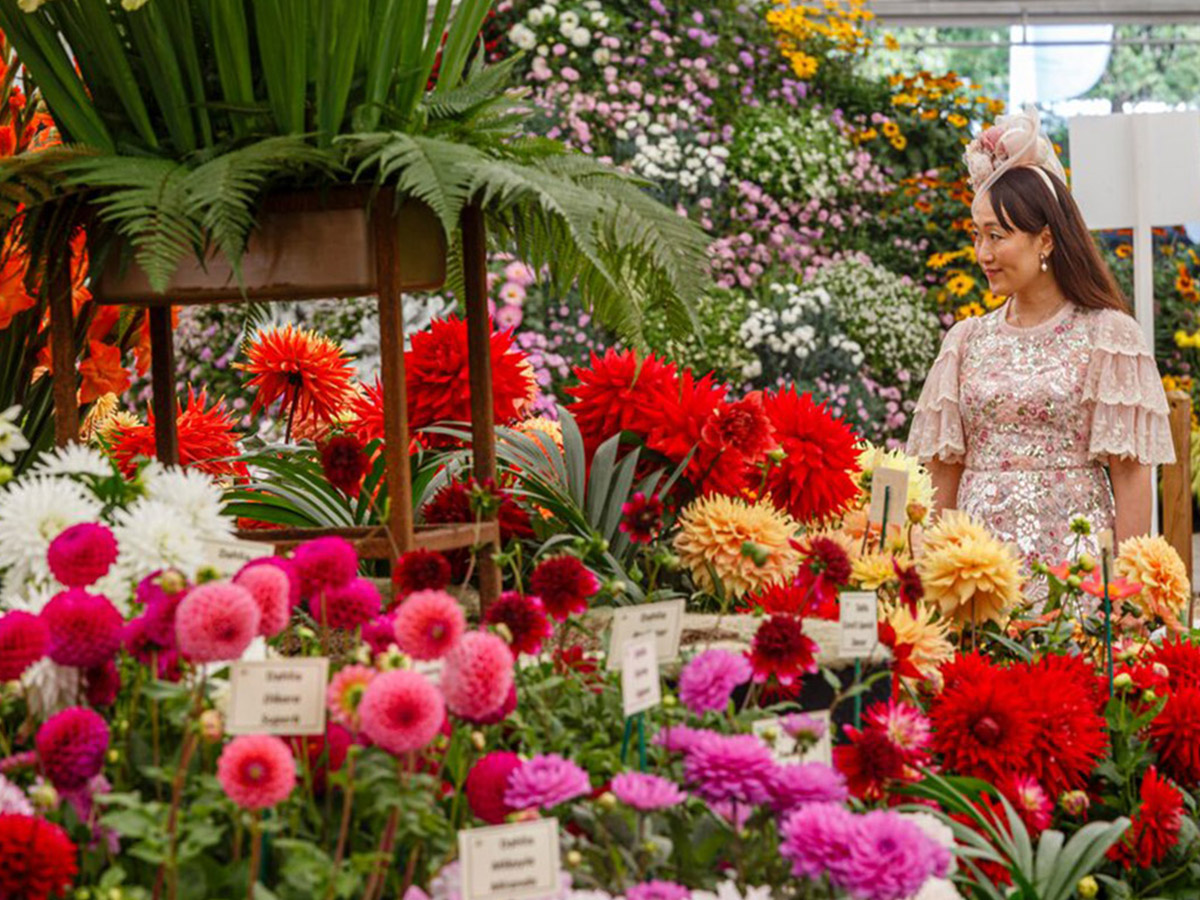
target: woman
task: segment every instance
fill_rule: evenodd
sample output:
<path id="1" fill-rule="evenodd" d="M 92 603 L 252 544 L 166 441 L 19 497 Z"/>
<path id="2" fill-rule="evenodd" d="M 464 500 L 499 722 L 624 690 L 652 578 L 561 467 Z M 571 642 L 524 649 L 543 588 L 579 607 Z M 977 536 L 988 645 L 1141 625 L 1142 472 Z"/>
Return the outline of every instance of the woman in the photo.
<path id="1" fill-rule="evenodd" d="M 1069 523 L 1080 515 L 1090 522 L 1092 534 L 1083 545 L 1096 553 L 1096 534 L 1111 528 L 1117 541 L 1151 530 L 1151 465 L 1174 462 L 1166 399 L 1153 357 L 1112 276 L 1093 243 L 1049 141 L 1040 132 L 1035 110 L 1003 118 L 969 145 L 965 156 L 975 194 L 972 210 L 976 256 L 993 293 L 1008 299 L 989 315 L 960 321 L 948 332 L 918 401 L 908 441 L 909 452 L 928 464 L 933 477 L 938 509 L 959 508 L 981 521 L 1000 538 L 1014 542 L 1028 559 L 1056 564 L 1072 555 L 1077 543 Z"/>

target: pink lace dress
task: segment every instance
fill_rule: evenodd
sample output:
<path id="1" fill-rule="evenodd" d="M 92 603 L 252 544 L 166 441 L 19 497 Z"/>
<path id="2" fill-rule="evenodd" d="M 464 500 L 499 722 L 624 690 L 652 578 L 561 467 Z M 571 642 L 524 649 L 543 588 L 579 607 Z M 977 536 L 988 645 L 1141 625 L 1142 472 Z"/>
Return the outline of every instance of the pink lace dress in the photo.
<path id="1" fill-rule="evenodd" d="M 1094 536 L 1083 543 L 1091 553 L 1098 550 L 1094 535 L 1114 525 L 1114 499 L 1104 464 L 1108 457 L 1134 457 L 1145 465 L 1174 462 L 1166 398 L 1154 359 L 1134 318 L 1114 310 L 1091 310 L 1069 303 L 1050 320 L 1029 328 L 1019 328 L 1006 321 L 1007 305 L 985 316 L 958 322 L 946 335 L 940 353 L 928 375 L 913 418 L 907 451 L 925 462 L 935 458 L 965 465 L 955 506 L 982 521 L 996 536 L 1016 544 L 1025 558 L 1055 564 L 1073 555 L 1076 538 L 1068 526 L 1077 515 L 1090 521 Z"/>

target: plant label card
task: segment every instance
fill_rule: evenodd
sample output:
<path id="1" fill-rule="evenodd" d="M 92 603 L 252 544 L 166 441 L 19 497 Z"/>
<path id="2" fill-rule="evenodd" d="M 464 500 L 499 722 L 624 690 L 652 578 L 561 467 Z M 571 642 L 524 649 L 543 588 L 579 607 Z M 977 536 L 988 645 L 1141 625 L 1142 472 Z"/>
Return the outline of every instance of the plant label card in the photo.
<path id="1" fill-rule="evenodd" d="M 819 762 L 832 766 L 832 744 L 830 730 L 830 710 L 819 710 L 803 713 L 823 726 L 821 735 L 815 743 L 802 753 L 798 749 L 798 741 L 783 728 L 783 719 L 779 717 L 762 719 L 752 723 L 752 732 L 770 748 L 777 763 L 802 763 Z"/>
<path id="2" fill-rule="evenodd" d="M 839 655 L 843 658 L 865 658 L 871 655 L 878 643 L 878 623 L 877 594 L 872 591 L 843 592 L 840 596 L 840 648 Z"/>
<path id="3" fill-rule="evenodd" d="M 621 676 L 624 716 L 629 717 L 659 705 L 662 699 L 655 637 L 647 635 L 630 641 L 624 645 Z"/>
<path id="4" fill-rule="evenodd" d="M 206 564 L 224 576 L 233 575 L 249 562 L 274 555 L 274 546 L 269 543 L 228 538 L 204 540 L 204 547 Z"/>
<path id="5" fill-rule="evenodd" d="M 871 481 L 871 499 L 868 518 L 870 524 L 883 525 L 885 500 L 887 507 L 887 516 L 889 524 L 895 524 L 903 521 L 907 502 L 908 473 L 900 469 L 881 467 L 874 471 Z"/>
<path id="6" fill-rule="evenodd" d="M 624 659 L 624 648 L 631 641 L 642 637 L 653 636 L 656 643 L 658 662 L 668 662 L 678 657 L 682 630 L 685 600 L 679 599 L 618 608 L 614 609 L 606 667 L 610 671 L 619 669 Z"/>
<path id="7" fill-rule="evenodd" d="M 413 660 L 413 670 L 425 676 L 435 685 L 440 685 L 440 682 L 444 668 L 444 659 L 438 659 L 434 660 Z"/>
<path id="8" fill-rule="evenodd" d="M 1107 551 L 1111 559 L 1114 555 L 1114 537 L 1112 529 L 1104 529 L 1098 533 L 1098 543 L 1099 547 L 1102 552 Z"/>
<path id="9" fill-rule="evenodd" d="M 560 855 L 558 819 L 545 818 L 523 823 L 459 830 L 458 835 L 462 900 L 540 900 L 560 894 Z"/>
<path id="10" fill-rule="evenodd" d="M 326 658 L 288 658 L 276 660 L 235 662 L 231 667 L 231 691 L 226 731 L 232 735 L 247 734 L 304 735 L 324 734 L 326 722 L 325 694 L 330 660 Z"/>

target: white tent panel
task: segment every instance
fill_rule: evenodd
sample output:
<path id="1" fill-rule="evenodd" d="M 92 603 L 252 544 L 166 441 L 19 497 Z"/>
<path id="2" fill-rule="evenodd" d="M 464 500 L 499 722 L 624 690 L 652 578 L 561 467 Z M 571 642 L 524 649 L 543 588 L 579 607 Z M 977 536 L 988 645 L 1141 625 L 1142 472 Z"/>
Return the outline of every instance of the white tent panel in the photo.
<path id="1" fill-rule="evenodd" d="M 997 27 L 1018 24 L 1118 23 L 1127 24 L 1152 24 L 1190 22 L 1200 22 L 1200 0 L 872 0 L 869 7 L 876 14 L 879 24 L 886 26 L 986 26 Z"/>

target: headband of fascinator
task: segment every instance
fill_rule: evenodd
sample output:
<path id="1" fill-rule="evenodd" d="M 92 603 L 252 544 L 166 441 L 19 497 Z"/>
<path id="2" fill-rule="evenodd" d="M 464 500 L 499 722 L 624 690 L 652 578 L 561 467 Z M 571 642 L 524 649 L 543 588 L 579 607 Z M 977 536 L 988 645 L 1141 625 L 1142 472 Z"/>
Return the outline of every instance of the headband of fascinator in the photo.
<path id="1" fill-rule="evenodd" d="M 1022 112 L 999 117 L 993 125 L 982 132 L 968 144 L 963 156 L 976 197 L 990 188 L 1005 172 L 1017 167 L 1029 167 L 1037 171 L 1054 195 L 1054 187 L 1047 173 L 1052 173 L 1065 183 L 1066 177 L 1064 169 L 1056 154 L 1052 143 L 1041 130 L 1038 112 L 1034 106 L 1027 106 Z"/>

